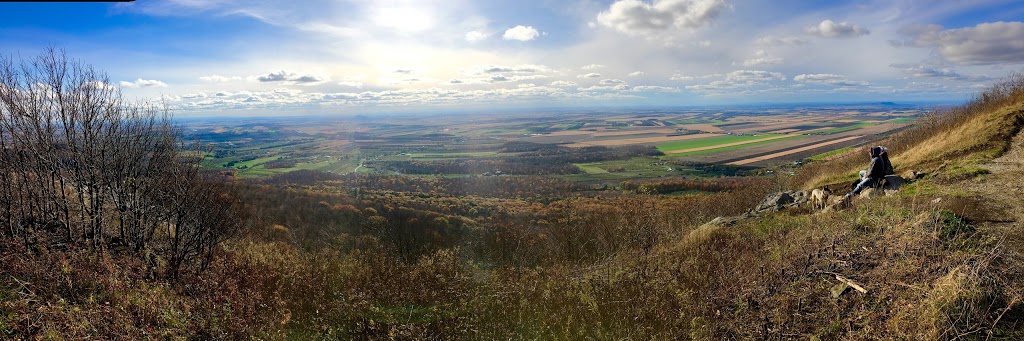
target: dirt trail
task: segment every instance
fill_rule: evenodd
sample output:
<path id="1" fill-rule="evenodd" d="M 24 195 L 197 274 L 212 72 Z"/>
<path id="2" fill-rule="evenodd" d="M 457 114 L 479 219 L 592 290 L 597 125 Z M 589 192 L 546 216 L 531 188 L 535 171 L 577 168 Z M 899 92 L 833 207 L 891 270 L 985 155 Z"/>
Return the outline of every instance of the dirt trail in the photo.
<path id="1" fill-rule="evenodd" d="M 1018 253 L 1024 252 L 1024 131 L 1022 131 L 1013 138 L 1010 149 L 1006 154 L 983 165 L 991 173 L 982 177 L 976 181 L 966 181 L 963 188 L 985 198 L 988 204 L 999 212 L 1000 218 L 989 225 L 998 233 L 1005 236 L 1008 249 L 1014 250 Z"/>

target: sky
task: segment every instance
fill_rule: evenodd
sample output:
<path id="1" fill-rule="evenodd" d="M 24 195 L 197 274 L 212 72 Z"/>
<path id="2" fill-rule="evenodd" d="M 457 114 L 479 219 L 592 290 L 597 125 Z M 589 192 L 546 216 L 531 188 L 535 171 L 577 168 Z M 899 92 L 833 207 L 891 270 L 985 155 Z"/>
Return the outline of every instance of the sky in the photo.
<path id="1" fill-rule="evenodd" d="M 126 97 L 164 103 L 183 115 L 284 115 L 455 110 L 474 111 L 569 107 L 651 107 L 774 103 L 963 101 L 1010 73 L 1024 71 L 1024 3 L 1012 0 L 870 0 L 866 1 L 724 0 L 559 0 L 469 1 L 462 0 L 368 1 L 161 0 L 126 3 L 0 3 L 0 54 L 27 59 L 50 47 L 64 48 L 68 55 L 107 73 L 111 84 L 121 88 Z"/>

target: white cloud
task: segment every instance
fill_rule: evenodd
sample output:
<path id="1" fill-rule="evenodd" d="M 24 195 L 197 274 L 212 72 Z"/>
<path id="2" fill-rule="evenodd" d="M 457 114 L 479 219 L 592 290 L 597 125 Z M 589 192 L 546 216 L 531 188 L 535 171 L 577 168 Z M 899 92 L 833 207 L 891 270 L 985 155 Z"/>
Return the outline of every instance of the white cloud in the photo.
<path id="1" fill-rule="evenodd" d="M 725 79 L 739 81 L 759 81 L 782 80 L 787 79 L 784 75 L 778 72 L 743 70 L 736 70 L 725 75 Z"/>
<path id="2" fill-rule="evenodd" d="M 940 26 L 934 25 L 915 27 L 903 32 L 913 35 L 912 39 L 903 45 L 935 48 L 944 59 L 954 63 L 968 65 L 987 65 L 1009 63 L 1024 63 L 1024 22 L 992 22 L 979 24 L 975 26 L 955 29 L 944 29 Z"/>
<path id="3" fill-rule="evenodd" d="M 533 40 L 540 36 L 540 32 L 536 29 L 531 26 L 518 25 L 505 31 L 502 37 L 505 40 L 509 40 L 528 41 Z"/>
<path id="4" fill-rule="evenodd" d="M 970 76 L 962 74 L 952 69 L 948 68 L 931 67 L 929 66 L 913 64 L 892 64 L 889 66 L 898 69 L 906 75 L 918 78 L 933 78 L 949 80 L 964 81 L 989 81 L 993 78 L 986 76 Z"/>
<path id="5" fill-rule="evenodd" d="M 580 67 L 583 70 L 593 70 L 603 68 L 607 67 L 605 65 L 597 64 L 591 64 Z"/>
<path id="6" fill-rule="evenodd" d="M 631 89 L 628 85 L 620 84 L 621 85 L 607 86 L 592 86 L 584 88 L 578 88 L 577 91 L 589 92 L 602 91 L 627 91 Z"/>
<path id="7" fill-rule="evenodd" d="M 599 82 L 599 84 L 604 85 L 611 85 L 626 84 L 626 82 L 622 80 L 616 79 L 604 79 Z"/>
<path id="8" fill-rule="evenodd" d="M 602 74 L 598 73 L 589 73 L 585 74 L 582 74 L 577 76 L 577 78 L 598 78 L 602 77 Z"/>
<path id="9" fill-rule="evenodd" d="M 684 81 L 691 80 L 695 79 L 695 77 L 679 74 L 673 74 L 670 78 L 670 80 L 677 81 Z"/>
<path id="10" fill-rule="evenodd" d="M 643 86 L 636 86 L 632 87 L 631 91 L 640 92 L 677 92 L 681 91 L 678 88 L 661 86 L 641 85 Z"/>
<path id="11" fill-rule="evenodd" d="M 283 82 L 299 84 L 310 84 L 323 82 L 327 78 L 311 75 L 299 75 L 282 70 L 283 71 L 274 72 L 264 75 L 257 76 L 256 79 L 260 82 Z"/>
<path id="12" fill-rule="evenodd" d="M 776 81 L 781 81 L 787 79 L 784 75 L 778 72 L 773 72 L 753 70 L 738 70 L 725 74 L 723 79 L 714 81 L 707 84 L 702 84 L 686 86 L 686 89 L 696 92 L 711 95 L 729 94 L 740 95 L 745 94 L 736 90 L 771 87 Z"/>
<path id="13" fill-rule="evenodd" d="M 464 35 L 465 40 L 469 42 L 476 42 L 484 40 L 488 38 L 490 36 L 486 33 L 481 31 L 474 30 L 469 32 Z"/>
<path id="14" fill-rule="evenodd" d="M 167 87 L 168 85 L 162 81 L 156 80 L 145 80 L 140 78 L 132 82 L 126 81 L 120 81 L 119 83 L 121 87 L 126 88 L 133 88 L 156 87 Z"/>
<path id="15" fill-rule="evenodd" d="M 627 76 L 631 77 L 635 77 L 644 76 L 645 74 L 645 72 L 641 71 L 636 71 L 628 74 Z"/>
<path id="16" fill-rule="evenodd" d="M 809 34 L 815 35 L 826 38 L 851 38 L 860 36 L 870 34 L 869 30 L 854 24 L 843 22 L 837 23 L 831 20 L 825 20 L 815 26 L 806 27 L 805 31 Z"/>
<path id="17" fill-rule="evenodd" d="M 559 80 L 560 81 L 555 81 L 549 84 L 552 86 L 559 87 L 573 87 L 579 85 L 576 83 L 571 81 L 567 81 Z"/>
<path id="18" fill-rule="evenodd" d="M 768 55 L 765 50 L 758 50 L 753 58 L 745 60 L 742 64 L 745 66 L 755 66 L 762 65 L 781 64 L 784 60 L 781 58 L 775 57 Z"/>
<path id="19" fill-rule="evenodd" d="M 503 73 L 524 74 L 528 74 L 548 72 L 549 68 L 542 65 L 522 64 L 520 65 L 507 66 L 505 65 L 484 65 L 466 70 L 467 74 L 484 74 Z"/>
<path id="20" fill-rule="evenodd" d="M 866 86 L 870 84 L 866 82 L 848 80 L 846 76 L 834 74 L 801 74 L 794 77 L 793 80 L 797 82 L 811 84 L 835 86 L 845 87 Z"/>
<path id="21" fill-rule="evenodd" d="M 608 9 L 599 13 L 597 17 L 597 23 L 624 33 L 635 35 L 656 36 L 662 34 L 673 34 L 672 30 L 697 28 L 709 24 L 722 12 L 732 7 L 723 0 L 655 0 L 650 3 L 640 0 L 617 0 Z"/>

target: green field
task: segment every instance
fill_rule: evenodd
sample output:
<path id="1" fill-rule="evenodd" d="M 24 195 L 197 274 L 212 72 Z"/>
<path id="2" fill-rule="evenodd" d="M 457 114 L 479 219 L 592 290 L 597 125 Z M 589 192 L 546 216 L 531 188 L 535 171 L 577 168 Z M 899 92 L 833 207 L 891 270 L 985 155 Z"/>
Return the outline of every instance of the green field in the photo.
<path id="1" fill-rule="evenodd" d="M 575 164 L 584 173 L 562 176 L 569 180 L 585 182 L 594 181 L 619 181 L 634 178 L 652 178 L 687 175 L 701 175 L 696 170 L 680 166 L 655 157 L 635 157 L 630 159 Z"/>
<path id="2" fill-rule="evenodd" d="M 886 122 L 886 123 L 893 124 L 902 124 L 913 123 L 918 119 L 915 117 L 901 117 L 903 118 L 898 118 L 887 121 Z"/>
<path id="3" fill-rule="evenodd" d="M 780 136 L 783 134 L 759 134 L 757 135 L 729 135 L 712 137 L 688 140 L 674 141 L 664 143 L 657 146 L 658 150 L 666 153 L 670 151 L 684 149 L 700 148 L 733 143 L 757 140 L 776 136 Z M 746 146 L 750 144 L 742 144 L 738 146 Z"/>
<path id="4" fill-rule="evenodd" d="M 721 152 L 767 144 L 774 143 L 787 140 L 799 138 L 803 138 L 805 135 L 790 135 L 790 136 L 782 138 L 765 141 L 761 141 L 748 143 L 743 144 L 710 149 L 690 152 L 685 153 L 681 153 L 671 154 L 671 156 L 682 156 L 697 155 Z"/>
<path id="5" fill-rule="evenodd" d="M 821 160 L 830 156 L 839 154 L 843 153 L 852 149 L 854 147 L 847 147 L 845 148 L 839 149 L 812 156 L 812 157 L 808 158 L 813 161 Z"/>

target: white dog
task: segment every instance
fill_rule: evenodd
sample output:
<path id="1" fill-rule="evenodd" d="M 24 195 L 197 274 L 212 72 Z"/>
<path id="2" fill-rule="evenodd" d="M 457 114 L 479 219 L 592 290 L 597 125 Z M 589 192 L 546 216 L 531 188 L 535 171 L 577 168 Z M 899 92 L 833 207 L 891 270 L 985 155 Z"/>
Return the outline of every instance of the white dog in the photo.
<path id="1" fill-rule="evenodd" d="M 814 189 L 811 193 L 811 199 L 812 207 L 816 210 L 820 210 L 825 208 L 828 204 L 828 199 L 831 193 L 826 187 L 822 189 Z"/>

